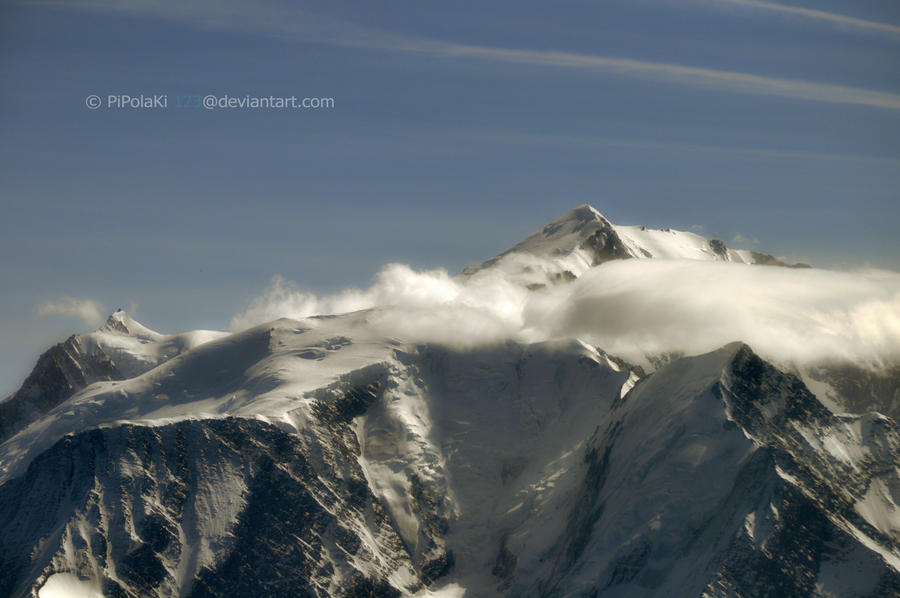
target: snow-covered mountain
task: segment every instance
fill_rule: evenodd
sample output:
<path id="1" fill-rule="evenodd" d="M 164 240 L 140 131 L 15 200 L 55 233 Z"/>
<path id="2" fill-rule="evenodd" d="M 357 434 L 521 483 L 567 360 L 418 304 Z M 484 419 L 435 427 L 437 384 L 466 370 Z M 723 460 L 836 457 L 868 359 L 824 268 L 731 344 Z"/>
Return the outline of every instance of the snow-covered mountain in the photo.
<path id="1" fill-rule="evenodd" d="M 575 336 L 530 343 L 521 339 L 463 345 L 411 341 L 385 331 L 385 313 L 398 308 L 386 305 L 354 312 L 274 321 L 230 334 L 206 332 L 162 336 L 119 311 L 97 332 L 72 337 L 44 354 L 22 388 L 0 406 L 0 595 L 8 596 L 679 596 L 900 596 L 900 432 L 894 420 L 900 377 L 851 363 L 778 368 L 739 341 L 700 355 L 658 355 L 649 368 L 634 365 Z M 693 259 L 775 265 L 775 258 L 733 249 L 690 233 L 615 226 L 589 206 L 581 206 L 505 252 L 458 277 L 463 281 L 492 271 L 535 290 L 576 278 L 609 259 Z"/>
<path id="2" fill-rule="evenodd" d="M 509 249 L 479 265 L 466 270 L 463 274 L 472 275 L 488 268 L 501 268 L 514 279 L 535 286 L 574 279 L 593 267 L 614 259 L 681 259 L 719 261 L 749 264 L 788 266 L 783 262 L 770 255 L 748 250 L 728 249 L 722 240 L 710 239 L 694 233 L 669 229 L 657 230 L 641 226 L 622 226 L 613 224 L 592 206 L 585 204 L 574 209 L 530 235 Z M 804 264 L 797 264 L 790 267 L 809 267 Z"/>
<path id="3" fill-rule="evenodd" d="M 103 326 L 93 333 L 73 335 L 41 355 L 33 371 L 15 394 L 0 403 L 0 441 L 6 440 L 16 432 L 42 416 L 80 390 L 95 382 L 133 378 L 175 356 L 225 333 L 199 330 L 181 334 L 165 335 L 153 331 L 136 322 L 120 309 L 111 315 Z"/>

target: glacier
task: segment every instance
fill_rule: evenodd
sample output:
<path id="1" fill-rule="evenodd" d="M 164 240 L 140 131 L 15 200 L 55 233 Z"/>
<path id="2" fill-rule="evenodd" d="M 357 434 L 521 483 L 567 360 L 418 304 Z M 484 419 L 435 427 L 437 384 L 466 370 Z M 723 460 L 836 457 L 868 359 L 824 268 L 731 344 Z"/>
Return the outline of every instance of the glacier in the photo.
<path id="1" fill-rule="evenodd" d="M 170 335 L 154 332 L 119 310 L 96 332 L 73 336 L 43 354 L 19 391 L 0 403 L 0 596 L 542 596 L 900 596 L 900 432 L 896 423 L 900 390 L 896 338 L 886 331 L 870 349 L 818 354 L 776 348 L 788 338 L 766 342 L 792 312 L 749 339 L 710 334 L 705 342 L 617 344 L 619 336 L 654 332 L 676 316 L 686 322 L 665 337 L 677 339 L 703 327 L 686 315 L 674 286 L 699 272 L 718 281 L 749 270 L 754 281 L 789 280 L 803 288 L 829 274 L 686 232 L 615 225 L 587 204 L 548 224 L 509 250 L 455 276 L 439 273 L 411 279 L 401 267 L 387 272 L 382 286 L 338 296 L 251 307 L 233 332 L 197 331 Z M 658 271 L 670 281 L 650 303 L 643 294 L 622 293 L 633 312 L 615 310 L 604 285 L 630 289 L 628 275 Z M 612 337 L 577 313 L 612 314 L 622 330 Z M 667 298 L 680 309 L 651 319 L 651 307 Z M 891 314 L 892 281 L 874 312 Z M 870 276 L 858 294 L 866 301 L 883 287 L 866 286 L 884 273 Z M 750 322 L 772 314 L 742 306 Z M 703 312 L 720 327 L 711 301 Z"/>

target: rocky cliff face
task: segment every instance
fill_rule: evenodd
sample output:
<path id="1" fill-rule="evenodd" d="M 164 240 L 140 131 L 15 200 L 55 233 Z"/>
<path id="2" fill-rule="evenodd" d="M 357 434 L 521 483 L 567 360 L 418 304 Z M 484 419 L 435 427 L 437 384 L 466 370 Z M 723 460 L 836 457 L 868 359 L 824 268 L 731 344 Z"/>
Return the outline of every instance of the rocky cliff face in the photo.
<path id="1" fill-rule="evenodd" d="M 57 570 L 98 582 L 104 596 L 183 596 L 268 595 L 275 596 L 400 595 L 388 580 L 405 589 L 420 586 L 388 517 L 365 483 L 351 448 L 334 438 L 325 447 L 258 421 L 230 419 L 186 422 L 160 427 L 123 426 L 87 432 L 63 439 L 31 466 L 27 474 L 0 488 L 2 578 L 0 592 L 4 595 L 28 595 Z M 342 413 L 329 426 L 339 426 Z"/>
<path id="2" fill-rule="evenodd" d="M 465 296 L 432 323 L 429 309 L 444 310 L 440 301 L 273 321 L 231 334 L 198 331 L 177 335 L 156 334 L 119 311 L 99 331 L 72 337 L 44 354 L 20 391 L 0 404 L 0 596 L 157 596 L 474 597 L 876 597 L 900 595 L 900 440 L 897 366 L 833 361 L 770 363 L 739 341 L 697 356 L 677 347 L 646 351 L 640 368 L 586 341 L 592 317 L 604 324 L 624 315 L 623 336 L 646 320 L 648 306 L 636 295 L 617 302 L 577 304 L 592 315 L 560 333 L 540 335 L 523 323 L 521 334 L 468 343 L 472 322 L 485 324 L 498 313 L 468 320 Z M 583 290 L 622 264 L 596 265 L 612 260 L 670 259 L 657 267 L 678 274 L 678 263 L 736 262 L 744 265 L 708 264 L 707 281 L 731 268 L 789 274 L 792 285 L 809 284 L 802 274 L 748 265 L 785 265 L 771 256 L 732 248 L 692 233 L 613 225 L 590 206 L 580 206 L 507 251 L 450 281 L 443 276 L 429 278 L 456 293 L 462 285 L 528 302 L 555 300 L 552 291 Z M 392 337 L 406 317 L 423 326 L 459 327 L 444 345 Z M 550 303 L 539 319 L 574 305 Z M 706 308 L 724 300 L 702 296 Z"/>
<path id="3" fill-rule="evenodd" d="M 0 403 L 0 442 L 4 441 L 94 381 L 121 379 L 120 374 L 111 358 L 98 347 L 89 345 L 78 335 L 73 335 L 62 343 L 56 345 L 40 356 L 34 369 L 17 392 Z"/>
<path id="4" fill-rule="evenodd" d="M 816 395 L 831 405 L 833 411 L 853 413 L 862 413 L 876 411 L 889 416 L 896 421 L 900 418 L 900 367 L 891 367 L 874 369 L 850 363 L 843 363 L 804 368 L 800 373 L 808 385 L 816 390 Z"/>
<path id="5" fill-rule="evenodd" d="M 148 329 L 132 319 L 121 309 L 112 314 L 101 328 L 92 333 L 72 335 L 65 341 L 56 345 L 40 356 L 34 368 L 18 391 L 0 402 L 0 443 L 16 434 L 92 383 L 133 378 L 206 341 L 224 335 L 216 332 L 199 331 L 178 335 L 164 335 Z"/>
<path id="6" fill-rule="evenodd" d="M 883 596 L 900 591 L 900 532 L 896 511 L 900 438 L 895 422 L 880 415 L 835 416 L 796 377 L 781 372 L 738 344 L 707 355 L 675 360 L 630 387 L 638 372 L 590 347 L 578 345 L 512 345 L 465 352 L 430 346 L 396 348 L 388 361 L 346 375 L 338 382 L 297 398 L 295 425 L 242 416 L 144 425 L 116 424 L 65 436 L 31 463 L 25 473 L 0 486 L 0 594 L 27 596 L 58 575 L 72 575 L 107 595 L 154 596 L 392 596 L 461 591 L 473 596 Z"/>
<path id="7" fill-rule="evenodd" d="M 753 354 L 745 345 L 704 356 L 675 361 L 641 382 L 611 409 L 609 417 L 593 436 L 584 455 L 587 470 L 564 529 L 544 558 L 552 564 L 541 575 L 526 567 L 517 576 L 512 595 L 557 596 L 888 596 L 900 592 L 897 553 L 898 530 L 893 494 L 882 503 L 885 512 L 868 511 L 866 504 L 883 489 L 900 487 L 895 464 L 898 456 L 897 429 L 893 422 L 880 416 L 834 417 L 792 376 L 782 373 Z"/>

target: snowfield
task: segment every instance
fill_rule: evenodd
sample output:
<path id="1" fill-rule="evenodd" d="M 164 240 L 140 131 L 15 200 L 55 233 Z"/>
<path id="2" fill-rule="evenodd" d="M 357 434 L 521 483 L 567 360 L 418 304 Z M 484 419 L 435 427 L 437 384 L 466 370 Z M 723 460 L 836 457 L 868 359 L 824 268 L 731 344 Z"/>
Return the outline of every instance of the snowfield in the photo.
<path id="1" fill-rule="evenodd" d="M 44 354 L 20 391 L 0 404 L 0 595 L 19 596 L 659 596 L 888 596 L 900 593 L 900 380 L 900 276 L 886 272 L 844 273 L 792 267 L 766 254 L 734 249 L 692 233 L 614 225 L 590 206 L 580 206 L 499 255 L 456 276 L 389 265 L 371 287 L 319 297 L 280 281 L 234 320 L 234 332 L 154 333 L 120 310 L 97 332 L 72 337 Z"/>

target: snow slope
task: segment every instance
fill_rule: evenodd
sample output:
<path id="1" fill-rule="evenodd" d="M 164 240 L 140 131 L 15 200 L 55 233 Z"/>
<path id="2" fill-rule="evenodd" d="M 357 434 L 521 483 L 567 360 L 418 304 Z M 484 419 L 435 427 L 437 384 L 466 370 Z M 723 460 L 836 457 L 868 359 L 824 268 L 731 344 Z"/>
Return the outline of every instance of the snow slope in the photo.
<path id="1" fill-rule="evenodd" d="M 870 410 L 894 383 L 836 370 L 784 373 L 740 341 L 694 357 L 666 355 L 644 370 L 576 337 L 540 342 L 486 341 L 468 346 L 415 342 L 385 333 L 385 322 L 404 315 L 397 307 L 379 306 L 363 311 L 272 322 L 233 333 L 158 334 L 118 311 L 101 330 L 72 338 L 44 355 L 21 391 L 0 405 L 0 421 L 8 432 L 0 444 L 0 595 L 215 596 L 598 596 L 887 596 L 900 594 L 900 433 L 894 419 Z M 589 206 L 581 206 L 463 277 L 501 273 L 520 285 L 551 284 L 581 275 L 606 260 L 655 258 L 770 263 L 688 233 L 614 226 Z M 825 405 L 803 381 L 833 392 Z M 858 402 L 844 401 L 851 386 Z"/>
<path id="2" fill-rule="evenodd" d="M 499 269 L 514 280 L 533 287 L 572 280 L 593 267 L 613 259 L 683 259 L 786 266 L 786 264 L 769 255 L 751 251 L 728 249 L 721 240 L 708 239 L 694 233 L 668 229 L 656 230 L 641 226 L 622 226 L 613 224 L 592 206 L 585 204 L 574 209 L 530 235 L 509 249 L 489 260 L 464 272 L 467 277 L 482 271 Z"/>
<path id="3" fill-rule="evenodd" d="M 18 391 L 0 403 L 0 441 L 4 440 L 66 400 L 78 391 L 95 382 L 133 378 L 182 353 L 213 339 L 221 337 L 226 333 L 201 330 L 171 335 L 160 334 L 145 327 L 131 318 L 121 309 L 110 316 L 106 323 L 97 331 L 87 334 L 74 335 L 44 353 L 39 359 L 34 369 Z"/>
<path id="4" fill-rule="evenodd" d="M 177 334 L 160 334 L 142 325 L 121 309 L 113 313 L 102 327 L 93 333 L 81 337 L 90 346 L 95 346 L 109 356 L 122 378 L 132 378 L 182 353 L 207 342 L 225 336 L 225 332 L 198 330 Z"/>
<path id="5" fill-rule="evenodd" d="M 95 384 L 52 413 L 46 426 L 33 425 L 3 445 L 6 481 L 0 488 L 0 548 L 5 592 L 20 596 L 53 575 L 72 573 L 98 587 L 138 595 L 221 595 L 238 582 L 246 593 L 278 593 L 279 582 L 319 597 L 366 590 L 384 595 L 425 593 L 452 584 L 467 596 L 628 595 L 771 595 L 747 590 L 760 582 L 794 595 L 812 595 L 817 584 L 843 595 L 850 586 L 878 596 L 879 587 L 900 589 L 900 538 L 895 507 L 900 445 L 896 424 L 881 416 L 833 416 L 795 377 L 781 373 L 738 343 L 707 355 L 673 361 L 648 376 L 583 343 L 506 344 L 467 351 L 365 338 L 364 313 L 305 323 L 283 320 L 204 345 L 129 382 Z M 247 566 L 259 573 L 232 577 Z"/>

